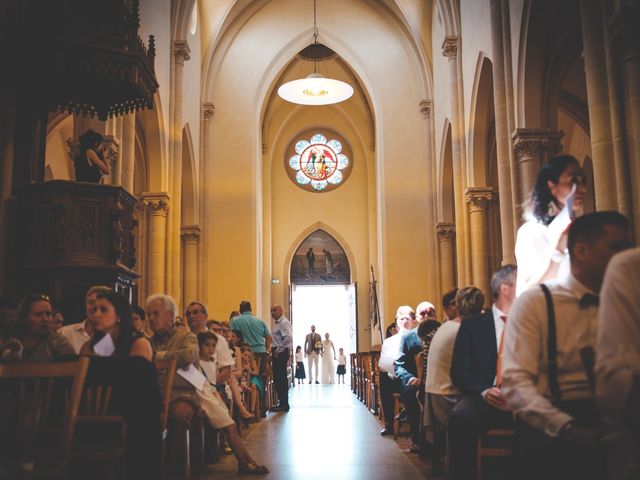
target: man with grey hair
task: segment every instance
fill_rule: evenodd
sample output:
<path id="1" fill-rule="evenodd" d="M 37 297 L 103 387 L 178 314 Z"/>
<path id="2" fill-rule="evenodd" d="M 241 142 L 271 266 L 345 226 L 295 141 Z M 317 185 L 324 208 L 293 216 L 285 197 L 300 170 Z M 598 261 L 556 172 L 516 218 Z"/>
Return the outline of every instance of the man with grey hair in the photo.
<path id="1" fill-rule="evenodd" d="M 378 364 L 380 372 L 380 378 L 379 376 L 381 404 L 385 425 L 380 434 L 384 436 L 393 435 L 393 418 L 394 399 L 393 394 L 397 393 L 401 393 L 402 387 L 400 380 L 395 375 L 395 369 L 394 362 L 398 358 L 400 351 L 400 343 L 403 334 L 415 327 L 417 323 L 412 309 L 408 306 L 402 306 L 397 309 L 396 318 L 397 333 L 385 339 L 382 345 Z"/>
<path id="2" fill-rule="evenodd" d="M 167 295 L 157 294 L 147 298 L 146 303 L 147 317 L 153 334 L 150 340 L 156 359 L 164 360 L 177 359 L 177 367 L 185 369 L 198 360 L 198 344 L 196 335 L 189 330 L 175 328 L 176 306 L 175 300 Z M 185 442 L 186 433 L 190 426 L 192 421 L 198 410 L 199 405 L 194 386 L 181 376 L 176 374 L 173 386 L 168 418 L 167 457 L 167 466 L 170 471 L 169 478 L 180 473 L 186 460 L 184 453 L 186 449 Z M 159 376 L 159 382 L 164 385 L 164 378 Z"/>
<path id="3" fill-rule="evenodd" d="M 96 300 L 98 295 L 110 292 L 112 290 L 109 286 L 100 285 L 90 287 L 86 293 L 85 298 L 85 319 L 81 322 L 65 326 L 59 329 L 58 333 L 66 337 L 73 347 L 75 351 L 79 354 L 81 348 L 87 341 L 91 339 L 93 332 L 93 322 L 92 318 L 95 307 Z"/>

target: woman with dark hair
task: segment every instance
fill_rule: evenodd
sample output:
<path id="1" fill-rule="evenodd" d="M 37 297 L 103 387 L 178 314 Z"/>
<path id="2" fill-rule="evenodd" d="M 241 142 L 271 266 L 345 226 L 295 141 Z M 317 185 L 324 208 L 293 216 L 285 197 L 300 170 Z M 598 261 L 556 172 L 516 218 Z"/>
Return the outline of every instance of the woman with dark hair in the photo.
<path id="1" fill-rule="evenodd" d="M 80 150 L 74 159 L 76 177 L 76 181 L 83 182 L 100 183 L 103 175 L 108 175 L 110 172 L 109 164 L 105 160 L 100 146 L 103 141 L 103 136 L 93 130 L 89 129 L 80 136 Z"/>
<path id="2" fill-rule="evenodd" d="M 43 362 L 59 360 L 69 357 L 75 357 L 75 351 L 67 338 L 51 331 L 53 311 L 52 303 L 48 296 L 41 294 L 31 294 L 26 296 L 19 305 L 17 314 L 18 322 L 10 338 L 0 349 L 0 356 L 3 360 Z"/>
<path id="3" fill-rule="evenodd" d="M 566 250 L 567 232 L 573 218 L 582 214 L 584 195 L 586 191 L 584 173 L 577 159 L 569 154 L 553 158 L 541 168 L 525 209 L 524 217 L 525 223 L 518 229 L 515 251 L 518 267 L 516 296 L 532 286 L 568 273 L 569 265 L 568 254 Z"/>
<path id="4" fill-rule="evenodd" d="M 101 354 L 96 351 L 96 345 L 103 342 L 110 343 L 105 337 L 110 336 L 114 349 L 110 355 L 123 356 L 139 356 L 151 361 L 153 354 L 149 341 L 141 334 L 134 331 L 133 326 L 131 306 L 126 298 L 120 294 L 114 291 L 97 295 L 93 319 L 94 333 L 93 338 L 87 341 L 81 349 L 80 354 L 84 355 Z"/>

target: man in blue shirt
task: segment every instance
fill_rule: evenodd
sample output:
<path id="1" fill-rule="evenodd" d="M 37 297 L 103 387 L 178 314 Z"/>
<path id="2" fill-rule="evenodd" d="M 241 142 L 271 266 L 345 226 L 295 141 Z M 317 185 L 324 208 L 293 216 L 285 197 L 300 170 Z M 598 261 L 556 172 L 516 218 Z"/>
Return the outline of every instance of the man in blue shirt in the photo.
<path id="1" fill-rule="evenodd" d="M 231 329 L 239 330 L 242 334 L 245 342 L 252 350 L 256 359 L 257 365 L 261 376 L 264 376 L 267 354 L 271 350 L 272 337 L 264 321 L 252 315 L 252 308 L 250 302 L 246 301 L 242 301 L 239 307 L 240 315 L 231 320 Z"/>

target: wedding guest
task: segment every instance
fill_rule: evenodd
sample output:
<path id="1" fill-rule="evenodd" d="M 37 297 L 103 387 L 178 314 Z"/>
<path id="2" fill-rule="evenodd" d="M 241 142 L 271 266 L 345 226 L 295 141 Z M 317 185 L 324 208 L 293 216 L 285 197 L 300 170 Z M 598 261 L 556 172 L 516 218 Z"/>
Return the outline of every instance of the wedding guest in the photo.
<path id="1" fill-rule="evenodd" d="M 217 367 L 213 359 L 219 339 L 214 333 L 206 330 L 198 333 L 199 355 L 198 365 L 206 380 L 202 391 L 195 390 L 200 402 L 200 406 L 204 411 L 213 429 L 224 429 L 230 447 L 238 462 L 238 473 L 243 474 L 269 474 L 268 468 L 255 462 L 240 437 L 235 423 L 229 414 L 226 406 L 215 387 L 217 383 Z"/>
<path id="2" fill-rule="evenodd" d="M 393 435 L 394 407 L 394 393 L 401 393 L 402 386 L 400 380 L 396 377 L 394 363 L 399 355 L 402 334 L 415 327 L 417 323 L 415 315 L 411 315 L 412 307 L 404 306 L 397 309 L 396 316 L 396 321 L 391 325 L 387 327 L 387 336 L 382 345 L 378 366 L 380 371 L 380 390 L 381 404 L 385 425 L 380 434 L 383 436 Z M 396 333 L 392 333 L 395 329 Z"/>
<path id="3" fill-rule="evenodd" d="M 602 431 L 602 424 L 581 352 L 586 349 L 595 347 L 597 334 L 598 298 L 606 267 L 612 255 L 631 246 L 628 220 L 619 212 L 603 211 L 584 215 L 573 222 L 568 233 L 568 249 L 570 257 L 570 273 L 565 277 L 529 290 L 520 296 L 511 310 L 506 331 L 502 391 L 508 403 L 522 421 L 518 447 L 518 479 L 555 479 L 578 478 L 586 480 L 605 478 L 603 451 L 599 438 Z"/>
<path id="4" fill-rule="evenodd" d="M 97 294 L 93 316 L 93 323 L 94 333 L 92 339 L 87 341 L 81 348 L 80 355 L 96 355 L 95 346 L 101 342 L 105 341 L 105 337 L 109 336 L 114 349 L 108 356 L 114 355 L 127 356 L 139 356 L 151 362 L 153 355 L 151 345 L 147 339 L 133 328 L 132 313 L 128 300 L 122 295 L 113 291 Z"/>
<path id="5" fill-rule="evenodd" d="M 490 429 L 502 426 L 513 427 L 513 416 L 506 404 L 506 400 L 500 388 L 502 379 L 497 375 L 502 340 L 506 320 L 515 297 L 516 267 L 512 265 L 505 265 L 496 271 L 491 280 L 491 293 L 494 301 L 491 309 L 462 319 L 455 341 L 450 373 L 453 385 L 462 393 L 450 414 L 448 428 L 449 473 L 452 479 L 475 479 L 475 464 L 477 441 L 480 435 Z M 477 313 L 484 303 L 484 295 L 476 288 L 476 301 L 471 303 Z M 471 313 L 472 309 L 465 309 L 464 315 Z"/>
<path id="6" fill-rule="evenodd" d="M 13 333 L 0 350 L 0 356 L 3 360 L 12 361 L 45 362 L 61 360 L 75 357 L 76 352 L 73 347 L 65 337 L 59 334 L 51 332 L 50 327 L 53 311 L 51 302 L 48 296 L 41 294 L 28 294 L 20 304 L 17 313 L 18 322 Z"/>
<path id="7" fill-rule="evenodd" d="M 524 215 L 525 222 L 517 232 L 515 251 L 518 267 L 518 273 L 516 291 L 517 296 L 531 287 L 545 281 L 567 276 L 569 269 L 569 257 L 566 249 L 567 241 L 567 232 L 573 218 L 582 214 L 583 203 L 586 190 L 584 173 L 577 159 L 569 155 L 563 155 L 553 158 L 541 168 L 533 190 L 530 194 Z M 568 211 L 564 214 L 560 214 L 568 201 Z"/>
<path id="8" fill-rule="evenodd" d="M 79 323 L 70 324 L 65 326 L 60 329 L 59 333 L 67 338 L 72 345 L 77 354 L 82 347 L 91 337 L 93 333 L 92 315 L 95 307 L 95 304 L 98 294 L 107 293 L 112 290 L 109 286 L 99 285 L 90 287 L 86 293 L 84 301 L 85 305 L 85 317 L 83 321 Z"/>

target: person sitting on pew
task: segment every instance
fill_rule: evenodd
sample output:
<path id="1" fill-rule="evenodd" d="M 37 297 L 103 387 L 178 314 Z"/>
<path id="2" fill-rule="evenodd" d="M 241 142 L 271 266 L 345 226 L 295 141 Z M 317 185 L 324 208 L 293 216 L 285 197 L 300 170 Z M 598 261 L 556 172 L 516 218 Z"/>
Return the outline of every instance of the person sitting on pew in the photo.
<path id="1" fill-rule="evenodd" d="M 395 377 L 394 363 L 399 353 L 399 347 L 402 334 L 415 326 L 416 320 L 404 306 L 397 309 L 396 317 L 396 321 L 387 328 L 387 334 L 382 346 L 378 364 L 380 371 L 380 388 L 381 406 L 385 424 L 385 428 L 381 430 L 380 435 L 385 436 L 393 434 L 394 413 L 394 399 L 393 394 L 401 392 L 401 382 Z"/>
<path id="2" fill-rule="evenodd" d="M 97 293 L 91 320 L 93 327 L 93 336 L 80 348 L 80 354 L 95 357 L 116 357 L 112 360 L 92 358 L 87 377 L 86 384 L 105 385 L 112 387 L 110 398 L 110 413 L 121 415 L 125 418 L 127 427 L 127 474 L 134 478 L 145 476 L 153 477 L 162 474 L 159 469 L 162 449 L 161 440 L 161 396 L 152 362 L 153 352 L 149 340 L 141 333 L 134 330 L 131 307 L 127 298 L 112 290 Z M 99 426 L 89 424 L 87 429 L 77 431 L 89 437 L 78 437 L 87 442 L 99 444 L 100 438 L 106 432 Z M 142 363 L 125 357 L 134 357 L 144 359 Z"/>
<path id="3" fill-rule="evenodd" d="M 583 350 L 595 347 L 598 330 L 598 296 L 608 262 L 614 254 L 631 246 L 628 220 L 620 213 L 613 211 L 601 211 L 587 214 L 576 219 L 569 228 L 568 243 L 570 273 L 553 281 L 530 289 L 520 295 L 512 308 L 506 335 L 503 377 L 503 391 L 509 407 L 518 415 L 520 429 L 517 448 L 518 479 L 552 479 L 579 478 L 585 480 L 606 478 L 603 448 L 600 438 L 603 432 L 603 426 L 582 354 Z"/>
<path id="4" fill-rule="evenodd" d="M 608 266 L 600 294 L 600 303 L 598 319 L 598 333 L 595 351 L 595 371 L 596 401 L 609 430 L 616 433 L 610 437 L 616 442 L 609 442 L 609 471 L 613 478 L 640 478 L 640 386 L 640 247 L 614 255 Z"/>
<path id="5" fill-rule="evenodd" d="M 457 307 L 458 316 L 442 324 L 433 337 L 427 359 L 428 366 L 425 387 L 428 403 L 435 418 L 440 424 L 446 426 L 454 406 L 460 396 L 460 391 L 452 382 L 450 372 L 455 341 L 460 325 L 461 319 L 460 312 L 467 317 L 477 306 L 478 300 L 480 300 L 479 308 L 482 309 L 483 296 L 477 296 L 479 290 L 474 287 L 466 287 L 457 291 L 455 299 Z"/>
<path id="6" fill-rule="evenodd" d="M 408 306 L 398 308 L 398 313 L 404 316 L 408 315 L 411 319 L 411 324 L 413 328 L 403 334 L 400 341 L 398 358 L 394 361 L 394 367 L 395 375 L 399 378 L 402 385 L 402 389 L 401 398 L 405 408 L 411 432 L 411 445 L 409 451 L 412 453 L 420 453 L 421 450 L 420 445 L 419 428 L 420 420 L 420 407 L 418 402 L 417 395 L 421 382 L 416 361 L 416 356 L 420 354 L 422 350 L 422 342 L 417 334 L 417 322 L 415 318 L 414 310 Z"/>
<path id="7" fill-rule="evenodd" d="M 80 355 L 98 355 L 102 356 L 121 355 L 139 356 L 149 361 L 153 359 L 153 352 L 150 343 L 141 333 L 134 331 L 131 308 L 127 299 L 122 295 L 113 291 L 98 293 L 93 313 L 93 337 L 80 348 Z M 106 344 L 108 349 L 112 349 L 110 353 L 100 346 Z"/>
<path id="8" fill-rule="evenodd" d="M 505 265 L 495 272 L 491 280 L 491 291 L 494 302 L 491 308 L 485 312 L 462 320 L 455 342 L 450 374 L 454 386 L 460 390 L 462 396 L 456 404 L 449 419 L 448 432 L 449 474 L 452 479 L 474 479 L 476 474 L 476 447 L 479 436 L 490 429 L 499 426 L 513 426 L 513 415 L 506 405 L 506 400 L 500 389 L 501 381 L 496 375 L 505 322 L 515 296 L 516 274 L 516 267 L 512 265 Z"/>
<path id="9" fill-rule="evenodd" d="M 206 378 L 206 382 L 202 391 L 195 390 L 199 399 L 201 408 L 204 410 L 209 422 L 214 429 L 224 429 L 231 449 L 238 462 L 239 473 L 256 475 L 269 473 L 268 468 L 255 462 L 246 448 L 239 435 L 236 424 L 229 414 L 227 407 L 216 389 L 217 375 L 218 369 L 216 363 L 212 360 L 216 352 L 216 347 L 219 341 L 217 335 L 208 331 L 198 333 L 199 356 L 198 367 Z"/>
<path id="10" fill-rule="evenodd" d="M 182 369 L 187 369 L 198 360 L 198 345 L 196 335 L 189 330 L 176 326 L 176 306 L 175 301 L 170 295 L 156 294 L 147 298 L 146 303 L 147 317 L 153 334 L 150 340 L 156 359 L 165 360 L 177 359 L 177 368 Z M 186 434 L 192 422 L 198 411 L 199 405 L 194 386 L 180 375 L 176 375 L 173 385 L 167 425 L 168 433 L 166 445 L 167 467 L 169 478 L 179 477 L 184 470 L 186 443 Z M 159 374 L 159 383 L 164 385 L 164 377 Z"/>
<path id="11" fill-rule="evenodd" d="M 76 357 L 76 353 L 70 342 L 63 336 L 57 333 L 52 333 L 50 329 L 53 312 L 53 308 L 50 298 L 43 294 L 29 294 L 22 301 L 18 307 L 17 318 L 18 320 L 13 332 L 9 333 L 4 344 L 0 346 L 0 358 L 5 361 L 18 362 L 22 361 L 41 362 L 57 361 Z"/>

